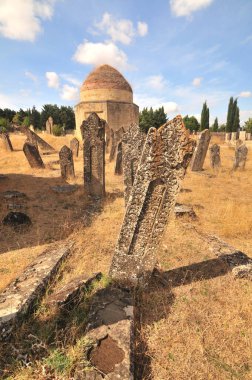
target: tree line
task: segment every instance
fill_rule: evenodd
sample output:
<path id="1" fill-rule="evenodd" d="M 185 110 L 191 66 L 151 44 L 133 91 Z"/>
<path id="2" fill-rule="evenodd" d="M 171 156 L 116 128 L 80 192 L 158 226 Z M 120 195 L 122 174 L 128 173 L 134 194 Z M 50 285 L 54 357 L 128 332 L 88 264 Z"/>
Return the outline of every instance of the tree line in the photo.
<path id="1" fill-rule="evenodd" d="M 39 112 L 34 105 L 31 109 L 15 111 L 7 108 L 3 109 L 0 108 L 0 131 L 7 131 L 11 128 L 13 124 L 18 125 L 28 126 L 33 125 L 35 129 L 41 130 L 45 129 L 47 119 L 51 116 L 53 119 L 55 126 L 55 130 L 59 131 L 60 129 L 64 130 L 69 129 L 75 129 L 75 117 L 73 108 L 69 106 L 61 106 L 59 107 L 55 104 L 45 104 Z"/>

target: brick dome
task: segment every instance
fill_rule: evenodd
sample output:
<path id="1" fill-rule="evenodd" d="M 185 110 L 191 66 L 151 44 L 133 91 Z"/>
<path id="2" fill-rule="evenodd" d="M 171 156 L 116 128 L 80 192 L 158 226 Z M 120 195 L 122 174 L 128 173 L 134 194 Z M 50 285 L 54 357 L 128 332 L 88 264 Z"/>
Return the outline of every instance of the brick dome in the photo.
<path id="1" fill-rule="evenodd" d="M 81 101 L 95 101 L 104 100 L 102 101 L 110 100 L 126 102 L 133 102 L 133 94 L 132 89 L 130 85 L 119 71 L 112 67 L 106 64 L 98 67 L 91 72 L 83 83 L 81 87 Z"/>

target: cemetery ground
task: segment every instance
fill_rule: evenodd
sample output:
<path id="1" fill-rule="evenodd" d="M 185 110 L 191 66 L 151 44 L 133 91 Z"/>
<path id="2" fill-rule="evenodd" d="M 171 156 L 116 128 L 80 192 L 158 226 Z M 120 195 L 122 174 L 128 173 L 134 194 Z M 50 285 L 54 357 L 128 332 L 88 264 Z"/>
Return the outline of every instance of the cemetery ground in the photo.
<path id="1" fill-rule="evenodd" d="M 135 358 L 136 366 L 135 379 L 175 380 L 238 379 L 252 380 L 252 282 L 246 279 L 235 279 L 226 264 L 212 253 L 207 242 L 201 238 L 197 231 L 218 236 L 252 258 L 252 150 L 250 146 L 246 170 L 231 172 L 235 149 L 221 143 L 221 167 L 219 171 L 210 170 L 209 152 L 202 172 L 187 172 L 177 202 L 192 205 L 197 216 L 195 220 L 187 216 L 172 220 L 168 226 L 157 253 L 159 265 L 147 291 L 136 290 L 137 314 Z M 6 175 L 7 179 L 0 179 L 1 196 L 4 191 L 13 190 L 25 193 L 27 197 L 8 200 L 1 199 L 0 215 L 1 221 L 14 204 L 22 204 L 21 210 L 30 216 L 32 224 L 27 230 L 18 232 L 0 224 L 0 291 L 13 280 L 41 253 L 52 245 L 59 246 L 63 239 L 74 243 L 70 257 L 63 263 L 55 283 L 51 284 L 38 308 L 15 334 L 15 339 L 11 346 L 7 344 L 0 347 L 0 366 L 2 379 L 78 379 L 78 366 L 85 367 L 84 351 L 88 349 L 88 342 L 83 333 L 87 320 L 88 306 L 97 289 L 111 285 L 107 275 L 124 214 L 123 176 L 114 176 L 115 161 L 110 162 L 106 154 L 106 199 L 101 203 L 85 196 L 83 189 L 83 167 L 82 150 L 78 158 L 74 158 L 76 178 L 69 183 L 77 185 L 77 190 L 71 194 L 57 194 L 50 187 L 65 184 L 61 178 L 59 164 L 49 162 L 58 160 L 58 154 L 42 155 L 46 169 L 31 169 L 21 149 L 25 139 L 23 135 L 11 135 L 14 152 L 0 152 L 0 173 Z M 59 309 L 48 304 L 51 295 L 75 278 L 83 274 L 90 275 L 98 272 L 104 273 L 102 280 L 96 282 L 82 298 L 74 310 L 64 313 Z M 42 135 L 44 139 L 59 151 L 64 144 L 69 145 L 72 136 L 58 137 Z"/>

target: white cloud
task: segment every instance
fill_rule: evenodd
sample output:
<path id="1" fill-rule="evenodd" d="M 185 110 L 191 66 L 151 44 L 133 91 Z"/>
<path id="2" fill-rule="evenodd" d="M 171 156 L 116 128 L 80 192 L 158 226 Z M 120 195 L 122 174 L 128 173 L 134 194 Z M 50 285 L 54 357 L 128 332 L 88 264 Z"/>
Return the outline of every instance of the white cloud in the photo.
<path id="1" fill-rule="evenodd" d="M 148 108 L 152 107 L 153 109 L 157 109 L 163 106 L 165 111 L 168 115 L 173 114 L 177 114 L 179 111 L 179 107 L 177 103 L 173 101 L 167 101 L 163 98 L 155 97 L 142 94 L 135 94 L 135 101 L 139 106 L 141 110 L 145 107 L 149 107 Z"/>
<path id="2" fill-rule="evenodd" d="M 39 82 L 38 81 L 38 80 L 37 76 L 32 73 L 33 72 L 27 71 L 26 70 L 25 75 L 26 77 L 30 79 L 35 83 Z"/>
<path id="3" fill-rule="evenodd" d="M 193 86 L 198 87 L 200 86 L 203 79 L 202 77 L 197 77 L 193 79 L 192 84 Z"/>
<path id="4" fill-rule="evenodd" d="M 185 16 L 189 16 L 194 12 L 207 7 L 214 1 L 212 0 L 170 0 L 170 5 L 172 13 L 177 17 Z"/>
<path id="5" fill-rule="evenodd" d="M 252 110 L 240 110 L 240 118 L 241 124 L 245 124 L 243 123 L 248 120 L 250 118 L 252 118 Z"/>
<path id="6" fill-rule="evenodd" d="M 147 23 L 143 22 L 138 22 L 137 27 L 138 33 L 141 37 L 145 37 L 143 36 L 147 35 L 148 31 L 148 27 Z"/>
<path id="7" fill-rule="evenodd" d="M 109 35 L 112 41 L 115 42 L 117 41 L 123 44 L 129 45 L 132 41 L 134 37 L 138 35 L 142 37 L 146 35 L 148 31 L 148 25 L 144 22 L 138 22 L 136 30 L 131 20 L 127 19 L 115 19 L 111 14 L 106 12 L 102 15 L 102 20 L 94 25 L 99 31 L 108 35 Z M 96 30 L 94 33 L 97 34 Z"/>
<path id="8" fill-rule="evenodd" d="M 252 41 L 252 35 L 250 35 L 246 37 L 242 42 L 242 44 L 246 44 Z"/>
<path id="9" fill-rule="evenodd" d="M 76 51 L 73 57 L 74 60 L 82 64 L 91 64 L 97 66 L 103 64 L 108 64 L 116 67 L 122 69 L 129 68 L 127 61 L 127 55 L 121 50 L 112 42 L 98 43 L 93 43 L 88 41 L 84 41 L 83 43 L 78 46 Z"/>
<path id="10" fill-rule="evenodd" d="M 252 92 L 250 91 L 242 91 L 239 95 L 239 97 L 247 98 L 252 97 Z"/>
<path id="11" fill-rule="evenodd" d="M 79 91 L 78 87 L 76 87 L 65 84 L 62 89 L 60 95 L 62 99 L 70 101 L 69 100 L 77 101 L 76 100 L 78 99 L 79 95 Z"/>
<path id="12" fill-rule="evenodd" d="M 164 107 L 164 111 L 168 114 L 169 117 L 169 114 L 173 114 L 179 112 L 179 107 L 177 103 L 175 102 L 169 101 L 171 102 L 161 102 L 161 104 L 157 106 L 153 107 L 155 108 L 153 109 L 158 108 L 162 106 Z"/>
<path id="13" fill-rule="evenodd" d="M 4 37 L 16 40 L 21 40 L 34 41 L 37 35 L 42 31 L 41 20 L 50 19 L 52 18 L 54 4 L 56 0 L 0 0 L 0 32 Z"/>
<path id="14" fill-rule="evenodd" d="M 165 88 L 166 84 L 165 78 L 161 75 L 154 75 L 147 78 L 147 85 L 154 89 L 159 90 L 161 90 Z"/>
<path id="15" fill-rule="evenodd" d="M 55 72 L 46 72 L 45 77 L 46 75 L 47 83 L 48 87 L 58 89 L 60 85 L 60 80 L 58 74 Z"/>
<path id="16" fill-rule="evenodd" d="M 70 74 L 60 74 L 60 77 L 65 80 L 65 81 L 70 83 L 75 86 L 79 86 L 81 85 L 81 81 L 78 79 L 74 77 Z"/>

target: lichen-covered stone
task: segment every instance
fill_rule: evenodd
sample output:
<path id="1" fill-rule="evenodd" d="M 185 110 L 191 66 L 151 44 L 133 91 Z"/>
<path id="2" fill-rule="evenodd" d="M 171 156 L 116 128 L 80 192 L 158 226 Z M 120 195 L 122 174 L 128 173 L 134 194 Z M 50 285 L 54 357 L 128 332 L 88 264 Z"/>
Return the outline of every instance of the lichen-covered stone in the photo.
<path id="1" fill-rule="evenodd" d="M 213 144 L 210 148 L 210 163 L 212 168 L 214 169 L 219 168 L 221 164 L 220 153 L 220 146 L 217 144 Z"/>
<path id="2" fill-rule="evenodd" d="M 163 125 L 159 129 L 151 128 L 148 132 L 131 193 L 129 198 L 123 223 L 121 229 L 110 269 L 110 274 L 113 278 L 132 282 L 145 281 L 151 274 L 156 263 L 156 250 L 170 216 L 173 214 L 176 198 L 180 188 L 180 184 L 192 155 L 194 146 L 194 142 L 189 139 L 189 134 L 184 125 L 181 116 L 177 117 Z"/>
<path id="3" fill-rule="evenodd" d="M 23 147 L 23 150 L 26 157 L 32 169 L 33 168 L 45 168 L 45 166 L 40 155 L 38 150 L 36 146 L 31 143 L 27 142 L 26 142 Z"/>
<path id="4" fill-rule="evenodd" d="M 191 163 L 191 170 L 194 171 L 201 171 L 203 168 L 204 163 L 207 152 L 211 138 L 209 129 L 205 129 L 205 130 L 201 132 L 193 157 Z"/>
<path id="5" fill-rule="evenodd" d="M 79 153 L 79 140 L 77 138 L 73 138 L 70 142 L 70 148 L 72 151 L 74 157 L 78 157 Z"/>
<path id="6" fill-rule="evenodd" d="M 124 186 L 125 204 L 127 204 L 131 190 L 133 185 L 137 170 L 138 165 L 142 152 L 144 144 L 146 138 L 146 134 L 142 132 L 137 124 L 133 124 L 123 135 L 122 142 L 123 169 L 124 177 Z"/>
<path id="7" fill-rule="evenodd" d="M 1 133 L 0 136 L 2 138 L 3 144 L 5 148 L 6 151 L 12 152 L 13 150 L 12 144 L 9 136 L 7 133 Z"/>
<path id="8" fill-rule="evenodd" d="M 84 141 L 84 188 L 87 193 L 91 195 L 96 196 L 103 197 L 105 194 L 105 125 L 105 121 L 99 118 L 99 116 L 95 113 L 91 113 L 87 120 L 82 122 L 81 129 L 82 137 Z"/>
<path id="9" fill-rule="evenodd" d="M 118 148 L 119 143 L 121 143 L 123 135 L 125 131 L 123 127 L 122 127 L 116 131 L 113 131 L 113 133 L 111 135 L 112 140 L 109 161 L 112 161 L 116 156 Z"/>
<path id="10" fill-rule="evenodd" d="M 234 161 L 233 170 L 238 170 L 236 169 L 240 168 L 243 170 L 245 169 L 246 159 L 247 161 L 248 150 L 247 146 L 244 144 L 240 144 L 242 145 L 238 145 L 235 150 L 235 159 Z"/>
<path id="11" fill-rule="evenodd" d="M 61 149 L 59 153 L 60 166 L 61 170 L 61 177 L 64 179 L 71 179 L 75 177 L 74 167 L 73 156 L 71 149 L 64 145 Z"/>
<path id="12" fill-rule="evenodd" d="M 51 116 L 47 119 L 46 124 L 46 131 L 48 134 L 52 134 L 53 132 L 53 123 L 54 125 L 53 120 L 53 119 Z"/>
<path id="13" fill-rule="evenodd" d="M 115 174 L 117 175 L 121 175 L 123 171 L 122 164 L 122 143 L 121 141 L 118 145 L 116 160 L 115 170 Z"/>
<path id="14" fill-rule="evenodd" d="M 41 150 L 52 153 L 55 152 L 55 149 L 49 144 L 40 137 L 34 132 L 28 128 L 24 126 L 20 126 L 22 127 L 19 127 L 19 130 L 26 135 L 28 142 L 29 142 L 40 148 Z"/>

